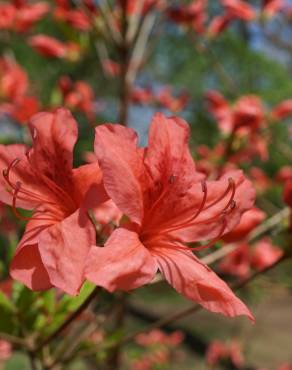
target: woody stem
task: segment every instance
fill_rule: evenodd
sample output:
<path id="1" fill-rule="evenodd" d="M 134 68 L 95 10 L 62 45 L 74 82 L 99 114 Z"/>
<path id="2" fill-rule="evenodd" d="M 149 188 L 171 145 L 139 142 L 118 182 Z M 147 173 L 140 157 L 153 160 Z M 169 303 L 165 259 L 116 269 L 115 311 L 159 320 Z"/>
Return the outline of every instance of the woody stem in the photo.
<path id="1" fill-rule="evenodd" d="M 121 31 L 121 41 L 118 48 L 119 55 L 120 61 L 120 69 L 121 67 L 120 74 L 121 74 L 120 79 L 120 85 L 119 108 L 119 123 L 127 126 L 128 122 L 128 117 L 130 101 L 130 97 L 131 87 L 128 78 L 129 59 L 130 49 L 129 44 L 127 41 L 127 34 L 128 26 L 127 11 L 126 6 L 122 6 Z"/>

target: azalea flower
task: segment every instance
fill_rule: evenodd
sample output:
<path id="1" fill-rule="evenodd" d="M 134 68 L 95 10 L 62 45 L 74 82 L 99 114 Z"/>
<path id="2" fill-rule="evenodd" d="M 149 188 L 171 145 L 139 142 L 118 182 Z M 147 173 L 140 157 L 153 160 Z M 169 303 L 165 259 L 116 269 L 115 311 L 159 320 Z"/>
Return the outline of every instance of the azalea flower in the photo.
<path id="1" fill-rule="evenodd" d="M 152 281 L 158 269 L 169 283 L 180 293 L 214 312 L 219 312 L 229 316 L 244 315 L 253 318 L 246 306 L 238 299 L 224 282 L 192 253 L 192 249 L 185 244 L 210 239 L 210 243 L 194 248 L 198 250 L 207 248 L 237 225 L 243 212 L 251 208 L 254 202 L 255 194 L 250 182 L 246 180 L 241 171 L 237 171 L 226 174 L 219 181 L 206 181 L 202 175 L 198 173 L 188 148 L 189 128 L 186 122 L 178 118 L 167 118 L 161 114 L 155 115 L 150 128 L 148 149 L 137 148 L 137 134 L 132 130 L 119 125 L 103 125 L 96 128 L 95 151 L 103 173 L 103 178 L 106 191 L 128 220 L 113 232 L 103 247 L 92 247 L 88 256 L 86 274 L 88 280 L 110 291 L 121 290 L 128 291 L 139 287 Z"/>
<path id="2" fill-rule="evenodd" d="M 229 254 L 223 259 L 219 265 L 219 268 L 221 272 L 243 279 L 247 278 L 250 273 L 251 266 L 249 245 L 244 241 L 239 243 L 234 251 Z"/>
<path id="3" fill-rule="evenodd" d="M 25 1 L 21 2 L 11 1 L 11 3 L 0 4 L 0 29 L 13 30 L 17 32 L 25 32 L 30 30 L 34 24 L 43 18 L 49 11 L 49 5 L 45 2 L 38 2 L 30 4 Z"/>
<path id="4" fill-rule="evenodd" d="M 268 238 L 264 238 L 259 241 L 251 248 L 246 241 L 240 242 L 235 250 L 224 258 L 224 259 L 219 265 L 220 270 L 223 272 L 243 279 L 248 277 L 252 268 L 256 270 L 256 271 L 260 271 L 274 264 L 283 255 L 283 251 L 278 247 L 272 244 L 272 241 Z"/>
<path id="5" fill-rule="evenodd" d="M 256 18 L 256 12 L 254 8 L 246 2 L 241 0 L 221 0 L 222 6 L 226 9 L 227 13 L 231 15 L 232 17 L 240 19 L 246 21 L 250 21 Z"/>
<path id="6" fill-rule="evenodd" d="M 253 250 L 251 258 L 251 263 L 252 267 L 258 271 L 260 271 L 274 264 L 280 258 L 283 256 L 283 251 L 278 247 L 272 244 L 271 240 L 268 238 L 264 238 L 255 244 L 254 250 Z"/>
<path id="7" fill-rule="evenodd" d="M 292 99 L 286 99 L 280 103 L 275 107 L 273 109 L 271 113 L 271 118 L 277 120 L 285 119 L 286 118 L 292 115 Z"/>
<path id="8" fill-rule="evenodd" d="M 11 4 L 7 3 L 2 3 L 4 4 L 0 4 L 0 30 L 9 30 L 13 29 L 16 11 L 15 7 Z"/>
<path id="9" fill-rule="evenodd" d="M 143 0 L 142 5 L 141 7 L 139 3 L 139 2 L 135 0 L 119 0 L 119 4 L 122 9 L 125 8 L 128 16 L 133 16 L 137 14 L 142 13 L 142 15 L 144 15 L 154 8 L 159 6 L 162 1 L 160 0 Z"/>
<path id="10" fill-rule="evenodd" d="M 179 5 L 168 8 L 167 14 L 170 19 L 176 23 L 193 28 L 196 32 L 200 34 L 205 31 L 205 23 L 207 16 L 206 12 L 207 2 L 206 0 L 193 0 L 187 5 Z"/>
<path id="11" fill-rule="evenodd" d="M 28 77 L 24 69 L 18 64 L 14 61 L 8 58 L 0 58 L 0 97 L 13 102 L 25 95 L 28 89 Z"/>
<path id="12" fill-rule="evenodd" d="M 213 341 L 209 346 L 206 355 L 206 363 L 212 367 L 218 365 L 222 360 L 227 359 L 237 368 L 243 367 L 244 361 L 241 346 L 236 340 L 233 340 L 229 343 L 224 343 L 220 341 Z"/>
<path id="13" fill-rule="evenodd" d="M 65 43 L 60 41 L 53 37 L 48 36 L 43 34 L 40 34 L 30 37 L 29 41 L 29 45 L 34 49 L 40 54 L 46 57 L 51 57 L 70 60 L 74 61 L 79 58 L 80 48 L 78 44 L 73 42 L 67 42 Z"/>
<path id="14" fill-rule="evenodd" d="M 0 111 L 4 113 L 9 114 L 17 123 L 25 125 L 29 119 L 30 118 L 39 111 L 39 103 L 36 97 L 32 96 L 24 96 L 17 99 L 17 100 L 12 103 L 8 103 L 0 104 Z"/>
<path id="15" fill-rule="evenodd" d="M 58 85 L 62 96 L 62 100 L 63 105 L 67 107 L 71 110 L 83 112 L 87 117 L 89 121 L 93 121 L 95 116 L 94 91 L 88 83 L 84 81 L 78 81 L 74 82 L 67 76 L 62 76 L 59 81 Z"/>
<path id="16" fill-rule="evenodd" d="M 57 5 L 56 9 L 54 11 L 54 18 L 60 21 L 63 21 L 69 24 L 74 28 L 81 31 L 86 31 L 90 30 L 91 26 L 91 19 L 86 13 L 79 9 L 71 9 L 69 4 L 70 3 L 66 2 L 63 4 L 61 3 Z"/>
<path id="17" fill-rule="evenodd" d="M 248 133 L 253 133 L 265 124 L 264 116 L 265 112 L 261 99 L 254 95 L 247 95 L 241 96 L 232 107 L 218 91 L 211 90 L 206 93 L 208 109 L 217 121 L 220 129 L 223 133 L 230 134 L 231 132 L 235 132 L 241 135 L 244 135 Z"/>
<path id="18" fill-rule="evenodd" d="M 284 8 L 285 2 L 284 0 L 262 0 L 263 4 L 262 5 L 262 10 L 265 16 L 269 17 L 268 18 L 273 16 Z"/>
<path id="19" fill-rule="evenodd" d="M 230 24 L 233 19 L 234 18 L 230 15 L 228 14 L 224 14 L 222 15 L 221 15 L 214 17 L 208 26 L 207 35 L 207 36 L 211 37 L 211 38 L 216 36 L 223 32 Z"/>
<path id="20" fill-rule="evenodd" d="M 8 360 L 12 355 L 12 345 L 8 342 L 4 340 L 0 339 L 0 364 L 4 361 Z"/>
<path id="21" fill-rule="evenodd" d="M 170 334 L 167 334 L 162 331 L 158 329 L 154 329 L 147 333 L 142 333 L 136 336 L 135 341 L 135 342 L 141 346 L 145 346 L 162 345 L 177 346 L 183 342 L 184 338 L 184 334 L 180 331 L 175 331 Z"/>
<path id="22" fill-rule="evenodd" d="M 289 180 L 292 180 L 292 166 L 286 165 L 288 166 L 283 166 L 278 172 L 276 175 L 276 180 L 281 183 L 284 183 Z"/>
<path id="23" fill-rule="evenodd" d="M 10 268 L 10 273 L 13 278 L 20 281 L 33 290 L 44 290 L 53 286 L 57 287 L 70 294 L 77 294 L 84 280 L 84 261 L 90 247 L 95 241 L 96 236 L 94 228 L 87 213 L 87 209 L 103 202 L 107 197 L 101 184 L 101 173 L 97 163 L 82 166 L 76 169 L 72 168 L 73 156 L 72 152 L 77 138 L 77 123 L 66 109 L 60 109 L 53 113 L 40 113 L 34 116 L 28 124 L 31 131 L 33 144 L 30 149 L 23 145 L 0 145 L 0 169 L 3 174 L 0 179 L 0 200 L 5 203 L 11 205 L 15 215 L 21 219 L 28 221 L 24 234 L 16 249 Z M 18 211 L 17 207 L 33 211 L 32 217 L 25 217 Z"/>
<path id="24" fill-rule="evenodd" d="M 259 209 L 255 207 L 245 212 L 241 219 L 240 223 L 229 233 L 223 236 L 223 240 L 226 242 L 235 242 L 243 239 L 257 226 L 265 219 L 266 215 L 264 212 Z"/>

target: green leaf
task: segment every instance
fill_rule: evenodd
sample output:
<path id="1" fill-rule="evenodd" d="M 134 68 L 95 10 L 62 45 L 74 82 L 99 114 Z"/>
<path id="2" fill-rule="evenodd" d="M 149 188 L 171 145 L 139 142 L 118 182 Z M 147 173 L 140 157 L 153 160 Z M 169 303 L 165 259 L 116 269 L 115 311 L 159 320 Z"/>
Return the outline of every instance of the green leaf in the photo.
<path id="1" fill-rule="evenodd" d="M 1 292 L 0 293 L 0 332 L 10 333 L 14 333 L 13 332 L 15 328 L 15 308 L 14 306 L 5 295 Z"/>

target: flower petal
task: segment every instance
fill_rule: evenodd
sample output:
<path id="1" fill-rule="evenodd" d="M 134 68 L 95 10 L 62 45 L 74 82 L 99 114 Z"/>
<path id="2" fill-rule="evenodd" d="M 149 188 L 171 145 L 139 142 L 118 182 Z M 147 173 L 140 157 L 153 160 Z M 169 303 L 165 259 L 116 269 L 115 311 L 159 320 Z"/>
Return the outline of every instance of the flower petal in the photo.
<path id="1" fill-rule="evenodd" d="M 180 221 L 180 227 L 173 231 L 169 231 L 169 234 L 183 242 L 192 242 L 216 238 L 221 235 L 225 234 L 232 230 L 240 221 L 242 214 L 253 207 L 255 199 L 255 191 L 250 181 L 246 179 L 241 171 L 234 171 L 226 174 L 220 179 L 216 181 L 210 181 L 206 182 L 207 194 L 206 202 L 204 208 L 196 218 L 191 222 L 190 212 L 185 212 Z M 190 203 L 193 204 L 193 214 L 195 215 L 197 210 L 200 206 L 203 196 L 201 185 L 195 184 L 189 192 L 194 196 Z M 224 210 L 230 201 L 232 194 L 231 190 L 223 197 L 229 183 L 231 177 L 235 185 L 235 191 L 233 199 L 235 203 L 231 210 L 231 204 L 227 207 L 226 214 Z M 173 230 L 173 228 L 169 227 L 169 230 Z"/>
<path id="2" fill-rule="evenodd" d="M 101 168 L 103 172 L 103 179 L 105 188 L 107 192 L 119 209 L 123 212 L 134 222 L 140 224 L 143 214 L 143 198 L 140 180 L 143 174 L 142 160 L 140 152 L 137 148 L 137 134 L 132 130 L 119 125 L 113 125 L 109 124 L 100 126 L 96 128 L 95 145 L 95 151 Z"/>
<path id="3" fill-rule="evenodd" d="M 15 279 L 20 281 L 32 290 L 45 290 L 52 287 L 47 271 L 41 259 L 38 246 L 39 239 L 42 232 L 52 225 L 52 221 L 31 219 L 27 224 L 25 231 L 18 245 L 10 266 L 10 275 Z M 34 214 L 35 217 L 44 216 L 41 212 L 36 211 Z"/>
<path id="4" fill-rule="evenodd" d="M 111 292 L 117 290 L 122 290 L 126 291 L 134 289 L 148 283 L 153 279 L 157 269 L 157 265 L 154 259 L 146 248 L 141 243 L 138 236 L 135 232 L 127 230 L 123 228 L 120 228 L 115 230 L 108 240 L 104 247 L 92 247 L 88 257 L 86 272 L 86 278 L 98 286 L 101 286 Z"/>
<path id="5" fill-rule="evenodd" d="M 52 284 L 69 294 L 74 295 L 78 293 L 84 281 L 84 264 L 90 247 L 95 241 L 95 230 L 86 213 L 78 209 L 76 212 L 62 221 L 50 227 L 41 234 L 39 238 L 39 248 L 42 260 L 48 272 Z"/>
<path id="6" fill-rule="evenodd" d="M 147 149 L 145 160 L 145 166 L 148 170 L 151 181 L 149 188 L 152 191 L 145 192 L 145 209 L 147 209 L 147 222 L 154 225 L 166 223 L 190 208 L 189 190 L 195 183 L 199 183 L 203 179 L 203 175 L 197 171 L 188 147 L 189 133 L 189 126 L 184 120 L 177 118 L 168 118 L 161 114 L 156 114 L 153 119 L 150 127 L 149 138 L 149 145 Z"/>
<path id="7" fill-rule="evenodd" d="M 82 202 L 84 207 L 88 209 L 91 208 L 95 208 L 109 199 L 109 197 L 105 191 L 104 186 L 102 180 L 102 173 L 100 168 L 97 162 L 91 164 L 80 166 L 79 168 L 73 169 L 73 182 L 74 186 L 73 188 L 75 192 L 74 198 L 78 204 Z"/>
<path id="8" fill-rule="evenodd" d="M 46 184 L 51 186 L 58 186 L 64 190 L 70 191 L 72 187 L 71 176 L 72 178 L 73 150 L 78 135 L 77 124 L 70 112 L 66 109 L 60 108 L 54 113 L 47 113 L 45 112 L 39 113 L 32 117 L 29 123 L 29 127 L 31 131 L 33 140 L 33 148 L 29 154 L 31 166 Z"/>
<path id="9" fill-rule="evenodd" d="M 10 266 L 10 274 L 12 278 L 21 282 L 29 288 L 35 291 L 40 291 L 49 289 L 53 286 L 50 281 L 47 271 L 42 262 L 37 244 L 33 244 L 31 245 L 27 245 L 24 247 L 17 250 L 13 259 Z"/>
<path id="10" fill-rule="evenodd" d="M 11 165 L 14 160 L 20 159 L 19 163 L 12 168 L 9 173 L 9 177 L 10 181 L 14 184 L 20 182 L 26 189 L 39 194 L 38 181 L 30 169 L 27 159 L 25 155 L 27 148 L 25 145 L 17 144 L 10 145 L 0 145 L 0 201 L 10 205 L 12 204 L 11 188 L 5 179 L 3 175 L 3 171 L 7 170 L 8 166 Z M 34 203 L 31 199 L 29 202 L 21 201 L 17 200 L 17 206 L 21 208 L 31 209 L 40 202 L 36 202 Z"/>
<path id="11" fill-rule="evenodd" d="M 210 311 L 220 313 L 226 316 L 233 317 L 240 315 L 246 315 L 250 320 L 254 321 L 253 315 L 240 299 L 236 297 L 224 281 L 219 278 L 209 267 L 205 265 L 189 251 L 179 251 L 168 247 L 151 250 L 156 259 L 160 270 L 168 282 L 180 293 L 192 300 L 198 303 Z"/>

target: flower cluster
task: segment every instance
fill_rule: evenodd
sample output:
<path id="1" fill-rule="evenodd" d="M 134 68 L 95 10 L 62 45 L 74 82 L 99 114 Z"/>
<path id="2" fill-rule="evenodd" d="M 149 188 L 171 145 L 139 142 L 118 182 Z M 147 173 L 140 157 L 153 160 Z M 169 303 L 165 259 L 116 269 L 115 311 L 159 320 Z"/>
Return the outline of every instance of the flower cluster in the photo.
<path id="1" fill-rule="evenodd" d="M 129 291 L 151 282 L 158 270 L 177 291 L 211 311 L 223 313 L 228 316 L 246 315 L 253 320 L 251 313 L 220 278 L 197 258 L 193 252 L 208 248 L 238 225 L 243 213 L 253 206 L 255 195 L 252 185 L 239 170 L 227 173 L 218 180 L 208 181 L 203 174 L 197 171 L 188 148 L 189 128 L 187 123 L 179 118 L 168 118 L 161 114 L 155 114 L 150 127 L 148 148 L 137 147 L 137 135 L 133 130 L 116 124 L 99 125 L 95 130 L 95 161 L 73 169 L 73 150 L 77 137 L 77 124 L 67 109 L 59 109 L 54 113 L 38 113 L 29 122 L 32 140 L 32 148 L 17 144 L 0 147 L 0 165 L 2 172 L 0 183 L 0 201 L 12 206 L 13 213 L 21 219 L 28 221 L 25 232 L 17 248 L 11 264 L 11 276 L 34 290 L 43 290 L 55 286 L 70 294 L 77 294 L 86 279 L 111 292 L 118 290 Z M 110 199 L 122 214 L 122 218 L 114 211 L 109 218 L 114 217 L 119 226 L 108 231 L 110 235 L 104 246 L 96 246 L 96 229 L 94 215 L 99 219 L 105 219 L 106 211 L 114 209 L 104 205 Z M 29 217 L 19 212 L 18 207 L 33 211 Z M 210 240 L 197 246 L 192 243 Z"/>
<path id="2" fill-rule="evenodd" d="M 38 99 L 29 92 L 29 80 L 26 72 L 18 63 L 10 58 L 4 58 L 6 57 L 0 59 L 0 114 L 8 114 L 12 116 L 14 120 L 20 123 L 25 124 L 30 117 L 38 111 L 39 107 Z"/>

